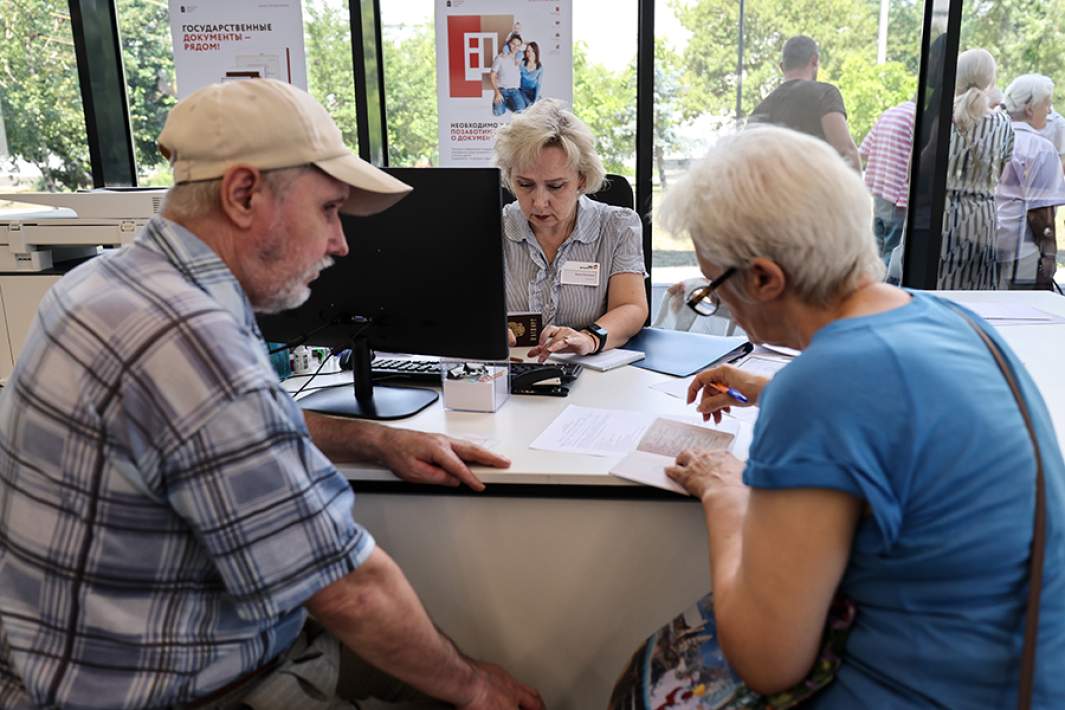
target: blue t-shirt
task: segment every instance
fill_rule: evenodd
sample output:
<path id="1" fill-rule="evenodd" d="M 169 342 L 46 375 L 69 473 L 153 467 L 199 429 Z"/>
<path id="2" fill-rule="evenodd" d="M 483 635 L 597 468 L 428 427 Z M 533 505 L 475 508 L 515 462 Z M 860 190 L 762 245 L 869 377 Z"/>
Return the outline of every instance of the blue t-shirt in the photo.
<path id="1" fill-rule="evenodd" d="M 978 335 L 952 308 L 936 297 L 917 292 L 909 305 L 884 313 L 835 321 L 818 332 L 805 352 L 774 378 L 764 391 L 744 480 L 756 488 L 827 488 L 847 492 L 867 503 L 871 512 L 860 523 L 840 589 L 859 607 L 838 678 L 814 702 L 816 708 L 895 707 L 1008 707 L 1016 705 L 1034 504 L 1035 465 L 1029 435 L 1006 381 Z M 1025 370 L 994 331 L 988 331 L 1008 356 L 1037 429 L 1047 488 L 1047 543 L 1038 640 L 1035 707 L 1059 707 L 1065 694 L 1065 531 L 1062 526 L 1065 468 L 1046 406 Z"/>
<path id="2" fill-rule="evenodd" d="M 520 88 L 526 95 L 530 102 L 534 102 L 539 99 L 540 85 L 543 73 L 543 68 L 542 66 L 532 70 L 528 69 L 526 64 L 523 60 L 519 65 L 521 79 Z"/>

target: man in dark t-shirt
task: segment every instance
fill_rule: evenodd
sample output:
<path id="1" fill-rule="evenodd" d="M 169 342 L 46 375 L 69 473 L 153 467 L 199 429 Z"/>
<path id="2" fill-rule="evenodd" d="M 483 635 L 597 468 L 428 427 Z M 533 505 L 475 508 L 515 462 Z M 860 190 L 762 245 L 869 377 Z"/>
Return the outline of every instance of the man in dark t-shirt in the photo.
<path id="1" fill-rule="evenodd" d="M 749 124 L 768 123 L 784 126 L 819 138 L 831 144 L 847 162 L 860 172 L 860 160 L 857 147 L 849 131 L 843 98 L 836 86 L 816 80 L 819 67 L 819 51 L 815 40 L 805 36 L 797 36 L 789 39 L 784 46 L 781 67 L 785 81 L 759 104 L 749 118 Z"/>

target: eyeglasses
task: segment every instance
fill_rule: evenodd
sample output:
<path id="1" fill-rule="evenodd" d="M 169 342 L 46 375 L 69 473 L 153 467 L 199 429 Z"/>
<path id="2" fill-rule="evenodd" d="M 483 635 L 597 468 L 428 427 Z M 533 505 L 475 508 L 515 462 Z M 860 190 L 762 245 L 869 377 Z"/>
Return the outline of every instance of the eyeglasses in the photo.
<path id="1" fill-rule="evenodd" d="M 737 271 L 736 267 L 730 267 L 707 285 L 694 290 L 689 296 L 686 302 L 687 306 L 700 316 L 712 316 L 717 312 L 720 306 L 720 299 L 716 292 L 721 285 Z"/>

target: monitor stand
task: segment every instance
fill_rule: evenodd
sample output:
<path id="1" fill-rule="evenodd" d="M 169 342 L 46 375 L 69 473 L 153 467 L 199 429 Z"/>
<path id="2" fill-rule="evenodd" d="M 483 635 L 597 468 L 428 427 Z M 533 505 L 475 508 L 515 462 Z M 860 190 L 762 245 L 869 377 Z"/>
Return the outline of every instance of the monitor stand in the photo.
<path id="1" fill-rule="evenodd" d="M 299 399 L 298 403 L 303 409 L 336 416 L 377 420 L 391 420 L 412 416 L 438 400 L 439 393 L 431 389 L 374 385 L 371 376 L 371 352 L 367 337 L 360 332 L 353 339 L 352 356 L 354 393 L 343 387 L 334 387 L 317 390 Z"/>

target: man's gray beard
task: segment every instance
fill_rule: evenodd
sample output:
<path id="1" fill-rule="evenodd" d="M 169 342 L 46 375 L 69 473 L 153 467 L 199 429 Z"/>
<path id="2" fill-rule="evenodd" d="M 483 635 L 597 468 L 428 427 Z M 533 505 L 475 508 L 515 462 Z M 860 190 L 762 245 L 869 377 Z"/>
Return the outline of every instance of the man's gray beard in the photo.
<path id="1" fill-rule="evenodd" d="M 307 301 L 311 293 L 309 286 L 305 283 L 308 276 L 316 271 L 320 273 L 333 265 L 334 260 L 328 256 L 273 294 L 263 303 L 253 305 L 254 310 L 258 313 L 267 314 L 274 314 L 297 308 Z"/>
<path id="2" fill-rule="evenodd" d="M 254 310 L 258 313 L 267 314 L 274 314 L 297 308 L 308 300 L 311 292 L 309 287 L 300 282 L 282 292 L 273 295 L 267 302 L 254 306 Z"/>

